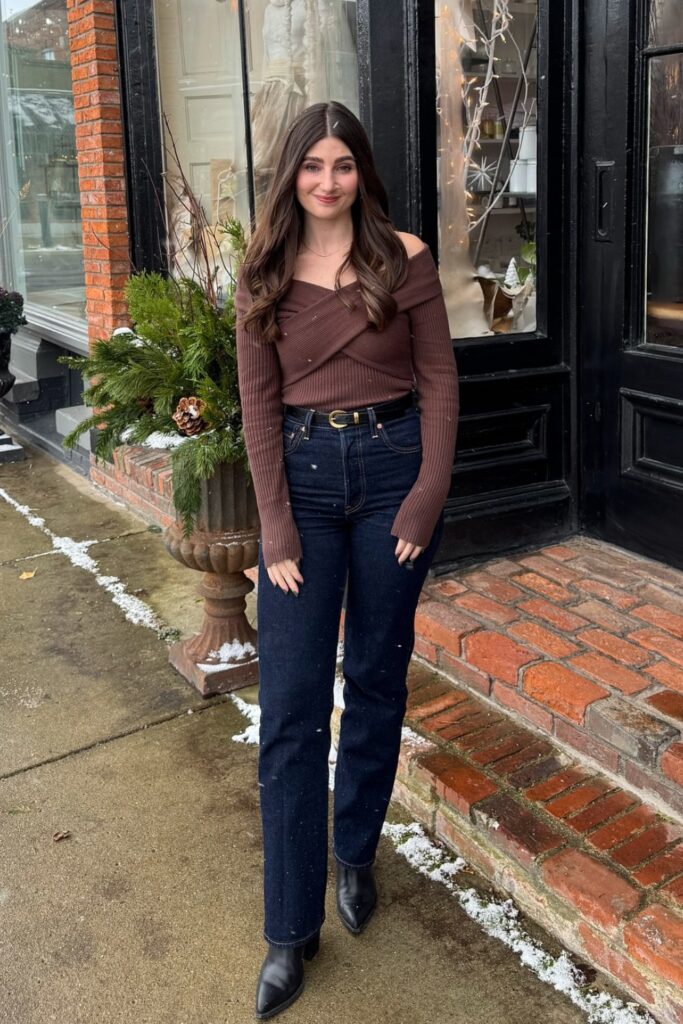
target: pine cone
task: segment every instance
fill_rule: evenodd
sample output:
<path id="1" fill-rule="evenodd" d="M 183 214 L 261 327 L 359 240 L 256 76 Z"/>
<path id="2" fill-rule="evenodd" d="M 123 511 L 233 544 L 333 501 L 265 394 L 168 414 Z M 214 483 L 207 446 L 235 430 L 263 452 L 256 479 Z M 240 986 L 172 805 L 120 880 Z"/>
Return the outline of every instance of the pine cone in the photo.
<path id="1" fill-rule="evenodd" d="M 180 432 L 187 436 L 194 436 L 206 430 L 208 425 L 201 415 L 205 407 L 205 402 L 201 399 L 194 396 L 186 398 L 181 398 L 175 412 L 172 417 Z"/>
<path id="2" fill-rule="evenodd" d="M 154 411 L 154 401 L 150 398 L 140 398 L 136 400 L 138 406 L 142 411 L 144 413 L 152 414 Z"/>

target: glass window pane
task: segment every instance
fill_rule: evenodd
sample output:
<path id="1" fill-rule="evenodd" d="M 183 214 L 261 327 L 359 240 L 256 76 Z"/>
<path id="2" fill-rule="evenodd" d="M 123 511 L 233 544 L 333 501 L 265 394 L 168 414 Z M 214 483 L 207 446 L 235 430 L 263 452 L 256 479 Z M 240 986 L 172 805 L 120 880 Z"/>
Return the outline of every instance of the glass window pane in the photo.
<path id="1" fill-rule="evenodd" d="M 679 43 L 683 45 L 683 5 L 680 0 L 651 0 L 650 7 L 650 30 L 649 41 L 651 46 L 667 46 Z"/>
<path id="2" fill-rule="evenodd" d="M 248 32 L 250 116 L 257 211 L 270 181 L 281 137 L 291 119 L 306 107 L 317 102 L 335 100 L 344 104 L 358 115 L 358 75 L 356 49 L 356 3 L 345 0 L 245 0 Z"/>
<path id="3" fill-rule="evenodd" d="M 82 229 L 75 140 L 74 109 L 65 0 L 0 0 L 2 35 L 0 42 L 0 117 L 3 145 L 0 149 L 0 173 L 4 188 L 4 253 L 8 264 L 2 275 L 31 302 L 81 319 L 85 313 Z"/>
<path id="4" fill-rule="evenodd" d="M 654 58 L 650 61 L 650 118 L 647 253 L 647 340 L 653 343 L 683 347 L 683 55 Z"/>
<path id="5" fill-rule="evenodd" d="M 199 233 L 215 258 L 220 285 L 227 261 L 220 254 L 224 239 L 219 224 L 234 215 L 248 226 L 249 207 L 245 145 L 239 23 L 236 0 L 154 0 L 158 76 L 161 109 L 164 116 L 166 201 L 169 246 L 175 257 L 175 273 L 191 276 L 198 265 L 196 253 L 200 246 Z M 201 214 L 193 213 L 181 181 L 181 172 L 188 181 L 192 194 L 201 208 Z"/>
<path id="6" fill-rule="evenodd" d="M 536 330 L 535 240 L 537 164 L 537 51 L 536 46 L 537 2 L 484 0 L 481 5 L 462 0 L 436 4 L 438 168 L 440 267 L 453 338 L 488 336 L 497 333 L 522 333 Z"/>

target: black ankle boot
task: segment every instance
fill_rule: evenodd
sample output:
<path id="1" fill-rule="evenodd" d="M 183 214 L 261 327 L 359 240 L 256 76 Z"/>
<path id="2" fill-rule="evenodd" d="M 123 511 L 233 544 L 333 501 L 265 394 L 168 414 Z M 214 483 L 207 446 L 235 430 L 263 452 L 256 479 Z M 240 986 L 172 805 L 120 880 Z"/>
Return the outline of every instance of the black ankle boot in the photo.
<path id="1" fill-rule="evenodd" d="M 377 894 L 372 865 L 361 867 L 349 867 L 337 861 L 337 871 L 336 890 L 338 914 L 345 927 L 354 934 L 360 933 L 369 921 L 376 906 Z"/>
<path id="2" fill-rule="evenodd" d="M 257 985 L 256 1000 L 256 1017 L 261 1020 L 271 1017 L 288 1007 L 300 996 L 304 986 L 304 976 L 303 959 L 311 960 L 319 950 L 319 930 L 305 945 L 296 947 L 286 946 L 281 947 L 270 945 L 262 966 Z"/>

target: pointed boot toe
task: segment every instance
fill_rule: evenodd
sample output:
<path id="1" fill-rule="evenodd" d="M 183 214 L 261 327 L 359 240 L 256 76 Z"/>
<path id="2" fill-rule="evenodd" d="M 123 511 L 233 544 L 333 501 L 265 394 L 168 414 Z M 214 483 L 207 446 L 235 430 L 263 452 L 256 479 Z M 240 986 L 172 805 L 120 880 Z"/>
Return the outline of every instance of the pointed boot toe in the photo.
<path id="1" fill-rule="evenodd" d="M 373 866 L 350 867 L 337 861 L 337 870 L 336 893 L 338 914 L 345 927 L 354 934 L 359 934 L 368 923 L 376 907 L 377 897 Z"/>
<path id="2" fill-rule="evenodd" d="M 319 933 L 315 934 L 304 946 L 292 947 L 282 947 L 270 946 L 262 965 L 257 984 L 255 1014 L 258 1019 L 267 1019 L 289 1007 L 302 993 L 304 986 L 304 974 L 303 959 L 311 960 L 319 949 Z"/>

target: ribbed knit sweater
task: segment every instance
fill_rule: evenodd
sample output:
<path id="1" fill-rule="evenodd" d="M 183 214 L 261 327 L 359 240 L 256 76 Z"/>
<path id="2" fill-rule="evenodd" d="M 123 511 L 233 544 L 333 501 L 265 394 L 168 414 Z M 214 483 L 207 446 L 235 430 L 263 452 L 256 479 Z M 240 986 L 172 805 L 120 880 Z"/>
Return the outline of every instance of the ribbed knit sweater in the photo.
<path id="1" fill-rule="evenodd" d="M 333 289 L 294 278 L 277 307 L 277 318 L 283 337 L 276 343 L 262 342 L 255 327 L 245 328 L 240 320 L 252 302 L 239 270 L 235 294 L 238 376 L 244 435 L 261 523 L 261 544 L 265 566 L 302 556 L 301 541 L 291 508 L 282 443 L 283 402 L 324 411 L 355 408 L 394 399 L 417 387 L 422 443 L 422 462 L 416 481 L 405 497 L 393 521 L 391 535 L 426 548 L 450 490 L 458 417 L 458 379 L 446 308 L 438 272 L 428 245 L 409 258 L 405 281 L 393 294 L 399 308 L 395 317 L 381 332 L 369 323 L 357 280 L 343 287 L 344 296 L 354 299 L 354 308 L 348 311 Z"/>

